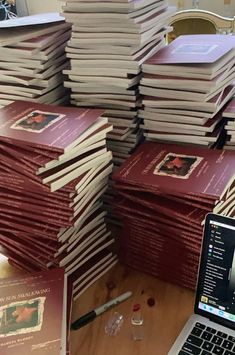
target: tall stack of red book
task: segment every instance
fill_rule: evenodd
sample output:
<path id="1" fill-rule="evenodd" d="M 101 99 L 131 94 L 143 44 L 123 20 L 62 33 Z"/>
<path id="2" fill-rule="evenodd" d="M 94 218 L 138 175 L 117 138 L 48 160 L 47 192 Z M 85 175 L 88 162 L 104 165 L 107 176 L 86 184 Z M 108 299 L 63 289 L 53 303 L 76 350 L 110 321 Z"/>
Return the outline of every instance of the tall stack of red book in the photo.
<path id="1" fill-rule="evenodd" d="M 62 104 L 68 102 L 68 90 L 64 88 L 63 83 L 65 76 L 62 71 L 68 67 L 68 61 L 65 55 L 65 47 L 71 32 L 71 25 L 65 23 L 64 18 L 55 13 L 34 15 L 0 22 L 0 108 L 16 100 L 22 100 L 50 104 Z"/>
<path id="2" fill-rule="evenodd" d="M 121 234 L 121 242 L 120 255 L 123 261 L 133 267 L 152 274 L 174 283 L 191 288 L 195 288 L 203 227 L 203 223 L 206 213 L 213 211 L 233 217 L 235 213 L 234 205 L 235 175 L 234 163 L 235 159 L 235 152 L 229 151 L 210 150 L 198 147 L 146 142 L 140 146 L 132 156 L 115 172 L 113 177 L 118 194 L 114 206 L 124 222 L 123 234 Z"/>
<path id="3" fill-rule="evenodd" d="M 144 96 L 143 101 L 143 109 L 139 111 L 139 115 L 144 121 L 142 127 L 148 140 L 152 140 L 185 143 L 212 147 L 224 145 L 224 120 L 221 113 L 223 107 L 234 94 L 235 88 L 233 83 L 235 78 L 235 56 L 234 52 L 235 40 L 234 36 L 220 35 L 187 35 L 179 37 L 143 63 L 143 76 L 141 80 L 140 91 Z"/>
<path id="4" fill-rule="evenodd" d="M 116 256 L 106 249 L 114 241 L 107 229 L 104 221 L 105 213 L 101 208 L 101 198 L 107 187 L 108 177 L 112 170 L 112 155 L 106 146 L 106 136 L 111 128 L 106 118 L 102 117 L 103 111 L 98 109 L 81 109 L 65 107 L 60 107 L 19 101 L 0 109 L 0 119 L 1 131 L 0 135 L 1 157 L 0 179 L 1 193 L 0 213 L 1 217 L 0 230 L 0 252 L 8 257 L 13 264 L 26 270 L 33 271 L 45 270 L 56 267 L 63 267 L 74 287 L 73 297 L 77 297 L 98 277 L 116 262 Z"/>
<path id="5" fill-rule="evenodd" d="M 106 113 L 114 127 L 113 131 L 108 135 L 109 141 L 109 146 L 113 153 L 113 160 L 116 165 L 120 165 L 130 154 L 139 141 L 141 136 L 137 114 L 137 109 L 140 104 L 140 98 L 138 87 L 141 76 L 141 64 L 154 53 L 166 44 L 164 36 L 172 29 L 168 25 L 171 16 L 175 11 L 175 7 L 169 7 L 166 0 L 109 0 L 102 1 L 94 0 L 90 1 L 84 0 L 71 1 L 67 0 L 62 8 L 65 19 L 72 24 L 72 35 L 66 50 L 72 68 L 63 72 L 69 76 L 69 81 L 65 81 L 65 86 L 71 89 L 71 103 L 78 106 L 101 107 L 107 109 Z"/>

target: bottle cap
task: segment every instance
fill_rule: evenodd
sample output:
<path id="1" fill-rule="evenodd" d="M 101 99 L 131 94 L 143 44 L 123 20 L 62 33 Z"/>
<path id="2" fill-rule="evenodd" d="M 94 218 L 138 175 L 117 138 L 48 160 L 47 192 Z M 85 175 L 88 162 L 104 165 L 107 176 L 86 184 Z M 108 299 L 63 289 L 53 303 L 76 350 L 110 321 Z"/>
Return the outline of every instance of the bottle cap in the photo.
<path id="1" fill-rule="evenodd" d="M 135 304 L 133 307 L 133 312 L 139 311 L 141 307 L 140 304 Z"/>

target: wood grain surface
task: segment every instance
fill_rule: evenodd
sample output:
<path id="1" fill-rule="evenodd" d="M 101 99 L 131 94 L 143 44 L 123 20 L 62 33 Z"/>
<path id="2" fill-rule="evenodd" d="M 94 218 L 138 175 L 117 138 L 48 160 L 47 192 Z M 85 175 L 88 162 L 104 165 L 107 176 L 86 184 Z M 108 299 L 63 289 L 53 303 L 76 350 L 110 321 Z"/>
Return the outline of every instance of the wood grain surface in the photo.
<path id="1" fill-rule="evenodd" d="M 188 290 L 162 281 L 150 276 L 125 267 L 121 265 L 117 265 L 108 273 L 91 287 L 74 303 L 73 310 L 72 321 L 86 313 L 111 299 L 129 290 L 133 292 L 133 296 L 129 299 L 98 317 L 91 323 L 80 329 L 71 333 L 71 339 L 72 355 L 166 355 L 174 340 L 186 321 L 188 317 L 193 311 L 194 297 L 194 293 Z M 141 304 L 144 320 L 143 328 L 144 336 L 143 340 L 139 341 L 132 340 L 132 332 L 130 319 L 132 312 L 132 306 L 137 303 Z M 106 335 L 104 329 L 107 322 L 115 311 L 121 313 L 124 317 L 124 322 L 118 334 L 113 337 Z M 155 306 L 149 306 L 148 301 L 150 299 L 155 301 Z"/>
<path id="2" fill-rule="evenodd" d="M 71 355 L 166 355 L 174 340 L 189 316 L 193 311 L 194 293 L 186 289 L 167 283 L 143 273 L 138 272 L 119 264 L 118 264 L 85 292 L 73 305 L 72 321 L 93 309 L 129 290 L 133 292 L 133 296 L 129 299 L 98 317 L 92 322 L 79 330 L 71 332 Z M 132 314 L 132 306 L 137 303 L 141 305 L 144 320 L 143 327 L 144 338 L 140 341 L 134 341 L 132 338 L 132 331 L 130 319 Z M 106 324 L 114 312 L 120 312 L 124 317 L 124 322 L 120 330 L 117 335 L 112 337 L 106 334 L 104 329 Z M 22 272 L 9 265 L 6 260 L 0 258 L 0 278 L 10 277 L 18 274 Z M 148 304 L 150 299 L 151 306 Z"/>

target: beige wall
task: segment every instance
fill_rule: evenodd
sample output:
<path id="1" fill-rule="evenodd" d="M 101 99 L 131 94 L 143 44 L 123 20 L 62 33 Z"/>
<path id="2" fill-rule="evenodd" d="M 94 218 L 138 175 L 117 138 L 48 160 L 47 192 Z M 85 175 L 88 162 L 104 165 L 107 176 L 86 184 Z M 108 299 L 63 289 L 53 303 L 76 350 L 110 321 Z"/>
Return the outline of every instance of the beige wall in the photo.
<path id="1" fill-rule="evenodd" d="M 62 1 L 54 0 L 26 0 L 28 6 L 29 14 L 41 13 L 44 12 L 57 11 L 59 12 L 62 4 L 63 2 Z M 225 15 L 225 8 L 223 4 L 225 0 L 200 0 L 200 8 L 202 8 L 223 15 Z M 235 0 L 231 0 L 231 16 L 235 16 Z M 183 0 L 185 5 L 185 9 L 193 7 L 192 6 L 192 0 Z M 178 4 L 178 0 L 168 0 L 169 4 L 176 5 Z"/>
<path id="2" fill-rule="evenodd" d="M 27 3 L 29 14 L 33 14 L 47 12 L 52 12 L 57 11 L 55 12 L 60 12 L 60 9 L 63 2 L 62 1 L 54 0 L 26 0 L 27 2 Z"/>
<path id="3" fill-rule="evenodd" d="M 225 15 L 226 8 L 225 8 L 224 4 L 224 0 L 199 0 L 200 4 L 200 8 L 211 11 L 217 13 L 221 15 Z M 231 17 L 234 16 L 235 16 L 235 0 L 231 0 L 231 12 L 229 13 Z M 184 0 L 185 8 L 186 9 L 191 8 L 192 6 L 192 0 Z M 178 0 L 168 0 L 169 4 L 176 5 L 178 4 Z"/>

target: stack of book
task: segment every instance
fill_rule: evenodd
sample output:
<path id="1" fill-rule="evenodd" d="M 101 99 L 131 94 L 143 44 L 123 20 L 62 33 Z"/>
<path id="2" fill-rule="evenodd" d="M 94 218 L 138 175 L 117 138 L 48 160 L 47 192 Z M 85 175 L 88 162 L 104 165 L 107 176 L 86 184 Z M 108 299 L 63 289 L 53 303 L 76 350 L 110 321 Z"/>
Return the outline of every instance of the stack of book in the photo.
<path id="1" fill-rule="evenodd" d="M 70 79 L 64 83 L 66 87 L 71 89 L 71 103 L 78 106 L 93 106 L 107 109 L 106 113 L 114 127 L 113 131 L 108 136 L 113 154 L 115 164 L 120 165 L 130 153 L 140 139 L 139 121 L 137 117 L 137 109 L 140 104 L 140 96 L 138 90 L 138 86 L 141 76 L 141 64 L 165 45 L 164 36 L 172 29 L 168 24 L 171 16 L 175 11 L 175 7 L 168 7 L 166 0 L 123 0 L 97 1 L 76 0 L 78 1 L 68 1 L 62 6 L 64 18 L 73 25 L 71 38 L 66 49 L 67 56 L 70 60 L 70 69 L 63 71 Z"/>
<path id="2" fill-rule="evenodd" d="M 228 104 L 223 111 L 223 117 L 227 118 L 226 119 L 225 129 L 226 131 L 226 140 L 224 145 L 224 149 L 228 149 L 235 150 L 235 99 L 233 98 Z"/>
<path id="3" fill-rule="evenodd" d="M 113 175 L 117 196 L 114 206 L 122 219 L 124 224 L 123 233 L 120 233 L 120 257 L 124 262 L 133 267 L 174 283 L 191 288 L 195 288 L 197 276 L 197 270 L 201 245 L 203 222 L 206 214 L 211 211 L 233 217 L 235 216 L 234 200 L 235 180 L 234 162 L 235 158 L 235 152 L 229 151 L 210 150 L 206 148 L 191 146 L 184 146 L 152 142 L 144 142 L 136 151 Z"/>
<path id="4" fill-rule="evenodd" d="M 144 121 L 142 127 L 148 140 L 153 140 L 194 144 L 205 146 L 222 146 L 224 142 L 224 120 L 221 113 L 223 107 L 234 94 L 235 90 L 234 82 L 235 76 L 235 37 L 226 35 L 188 35 L 179 37 L 143 63 L 143 78 L 141 79 L 140 92 L 144 95 L 143 102 L 144 107 L 139 111 L 139 115 Z"/>
<path id="5" fill-rule="evenodd" d="M 108 177 L 112 170 L 112 155 L 106 146 L 106 135 L 112 128 L 107 122 L 107 118 L 102 116 L 104 110 L 61 107 L 19 101 L 0 109 L 0 119 L 1 131 L 0 135 L 1 159 L 0 177 L 1 195 L 0 214 L 1 218 L 0 233 L 0 253 L 8 257 L 13 264 L 28 271 L 34 271 L 45 270 L 56 267 L 63 267 L 70 281 L 74 287 L 73 295 L 76 299 L 90 284 L 107 270 L 116 262 L 116 257 L 108 248 L 114 241 L 107 229 L 104 221 L 105 213 L 102 209 L 101 198 L 107 187 Z"/>
<path id="6" fill-rule="evenodd" d="M 64 88 L 63 83 L 65 77 L 62 71 L 68 67 L 68 61 L 65 54 L 65 47 L 71 33 L 71 26 L 65 22 L 63 17 L 56 13 L 50 13 L 18 18 L 0 22 L 0 106 L 2 107 L 16 100 L 21 100 L 51 104 L 60 104 L 68 102 L 69 95 L 68 90 Z"/>

